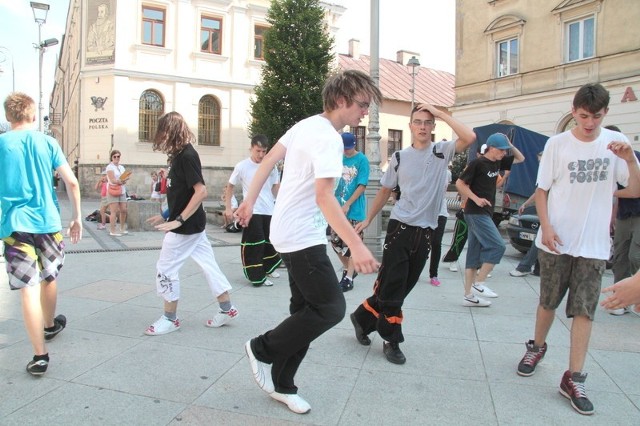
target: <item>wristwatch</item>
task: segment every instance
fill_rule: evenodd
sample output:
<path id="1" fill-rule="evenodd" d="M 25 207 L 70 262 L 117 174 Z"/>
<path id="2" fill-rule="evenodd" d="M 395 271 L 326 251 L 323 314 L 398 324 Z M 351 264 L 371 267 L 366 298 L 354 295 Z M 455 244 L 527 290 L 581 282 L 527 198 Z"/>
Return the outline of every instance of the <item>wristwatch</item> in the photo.
<path id="1" fill-rule="evenodd" d="M 181 223 L 182 224 L 186 223 L 185 222 L 185 220 L 181 217 L 183 216 L 179 215 L 173 220 L 175 220 Z"/>

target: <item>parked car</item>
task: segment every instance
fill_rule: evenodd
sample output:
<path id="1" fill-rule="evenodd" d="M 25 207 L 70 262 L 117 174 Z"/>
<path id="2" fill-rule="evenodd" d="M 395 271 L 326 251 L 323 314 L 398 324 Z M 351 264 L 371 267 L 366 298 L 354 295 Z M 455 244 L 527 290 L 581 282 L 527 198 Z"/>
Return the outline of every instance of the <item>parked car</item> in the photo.
<path id="1" fill-rule="evenodd" d="M 516 214 L 510 216 L 507 226 L 507 233 L 511 244 L 514 248 L 523 253 L 527 252 L 535 240 L 540 224 L 538 216 L 537 217 L 535 206 L 530 206 L 525 208 L 522 215 Z"/>

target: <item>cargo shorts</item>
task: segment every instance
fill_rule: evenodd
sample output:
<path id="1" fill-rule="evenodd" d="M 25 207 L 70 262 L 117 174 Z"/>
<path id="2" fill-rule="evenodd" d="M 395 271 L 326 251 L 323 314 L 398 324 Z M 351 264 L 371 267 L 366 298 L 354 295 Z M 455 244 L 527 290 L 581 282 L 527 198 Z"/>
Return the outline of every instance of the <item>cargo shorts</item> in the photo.
<path id="1" fill-rule="evenodd" d="M 569 319 L 575 316 L 586 316 L 593 321 L 600 296 L 602 277 L 606 268 L 606 260 L 570 256 L 565 254 L 559 255 L 549 253 L 543 250 L 539 250 L 538 257 L 540 268 L 540 304 L 544 309 L 555 310 L 559 306 L 567 292 L 566 314 Z"/>

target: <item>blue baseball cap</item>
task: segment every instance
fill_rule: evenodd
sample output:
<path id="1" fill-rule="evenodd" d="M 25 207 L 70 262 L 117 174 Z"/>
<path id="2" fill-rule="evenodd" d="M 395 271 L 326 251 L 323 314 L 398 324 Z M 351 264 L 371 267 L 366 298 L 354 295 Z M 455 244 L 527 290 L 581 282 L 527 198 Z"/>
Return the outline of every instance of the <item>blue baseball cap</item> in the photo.
<path id="1" fill-rule="evenodd" d="M 345 150 L 355 148 L 356 144 L 356 140 L 355 136 L 351 133 L 347 132 L 341 134 Z"/>
<path id="2" fill-rule="evenodd" d="M 511 148 L 507 136 L 501 133 L 494 133 L 487 139 L 486 143 L 487 147 L 492 147 L 503 150 L 507 150 Z"/>

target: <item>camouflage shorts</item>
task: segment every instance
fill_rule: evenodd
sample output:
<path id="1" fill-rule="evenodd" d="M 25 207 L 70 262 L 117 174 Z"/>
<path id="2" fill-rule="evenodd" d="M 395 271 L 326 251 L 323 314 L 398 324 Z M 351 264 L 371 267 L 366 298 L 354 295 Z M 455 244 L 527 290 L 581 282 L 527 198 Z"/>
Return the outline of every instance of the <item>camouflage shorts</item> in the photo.
<path id="1" fill-rule="evenodd" d="M 593 321 L 600 295 L 602 278 L 606 265 L 605 260 L 576 257 L 568 255 L 558 255 L 549 253 L 543 250 L 539 250 L 538 257 L 540 268 L 540 303 L 545 309 L 554 310 L 559 306 L 568 290 L 568 296 L 566 304 L 566 314 L 569 319 L 575 316 L 586 316 Z"/>
<path id="2" fill-rule="evenodd" d="M 13 290 L 55 280 L 64 262 L 64 243 L 61 233 L 43 234 L 36 234 L 21 232 L 13 232 L 10 237 L 3 238 L 6 264 L 10 287 Z"/>
<path id="3" fill-rule="evenodd" d="M 348 258 L 351 254 L 349 249 L 343 241 L 333 229 L 329 227 L 330 229 L 330 240 L 333 250 L 337 253 L 343 256 Z M 352 220 L 348 220 L 354 228 L 360 221 Z M 363 232 L 360 232 L 359 235 L 362 240 L 363 237 Z"/>

